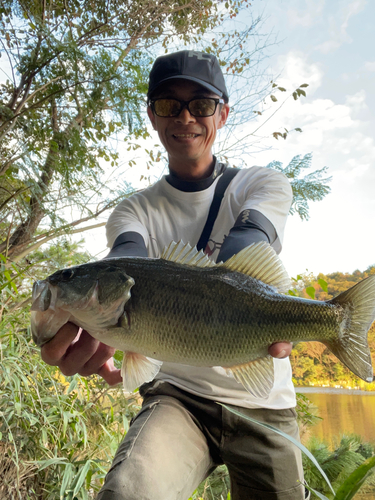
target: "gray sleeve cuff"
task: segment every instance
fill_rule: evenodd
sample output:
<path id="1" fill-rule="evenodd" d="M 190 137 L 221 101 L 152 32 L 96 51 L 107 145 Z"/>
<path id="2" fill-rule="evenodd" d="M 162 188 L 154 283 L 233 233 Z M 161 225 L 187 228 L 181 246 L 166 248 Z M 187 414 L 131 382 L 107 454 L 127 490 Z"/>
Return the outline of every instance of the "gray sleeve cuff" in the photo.
<path id="1" fill-rule="evenodd" d="M 244 210 L 238 217 L 228 236 L 225 239 L 218 256 L 217 262 L 223 261 L 224 262 L 247 246 L 257 242 L 264 241 L 272 245 L 276 252 L 279 253 L 281 249 L 281 246 L 275 229 L 272 223 L 262 214 L 255 210 Z"/>
<path id="2" fill-rule="evenodd" d="M 148 257 L 148 253 L 143 237 L 139 233 L 130 231 L 123 233 L 117 237 L 110 252 L 105 258 L 106 259 L 117 257 L 125 257 L 129 256 L 144 257 Z"/>

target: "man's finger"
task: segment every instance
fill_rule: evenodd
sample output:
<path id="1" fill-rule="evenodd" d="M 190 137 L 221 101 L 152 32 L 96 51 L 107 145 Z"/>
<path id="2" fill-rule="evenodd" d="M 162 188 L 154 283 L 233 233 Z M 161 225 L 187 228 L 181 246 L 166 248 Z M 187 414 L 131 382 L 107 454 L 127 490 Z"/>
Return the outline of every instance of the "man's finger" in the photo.
<path id="1" fill-rule="evenodd" d="M 71 323 L 66 323 L 56 334 L 50 341 L 42 346 L 41 351 L 41 356 L 43 360 L 48 364 L 54 366 L 58 366 L 61 361 L 64 357 L 71 343 L 75 340 L 79 333 L 79 328 L 75 325 Z"/>
<path id="2" fill-rule="evenodd" d="M 111 358 L 99 369 L 97 373 L 110 385 L 113 386 L 118 384 L 122 382 L 121 370 L 117 369 L 114 367 L 113 358 Z"/>
<path id="3" fill-rule="evenodd" d="M 93 355 L 92 355 L 79 371 L 79 374 L 83 376 L 88 376 L 98 372 L 98 371 L 106 362 L 112 358 L 115 352 L 115 349 L 104 344 L 99 343 L 97 348 Z M 112 361 L 113 369 L 115 368 Z"/>
<path id="4" fill-rule="evenodd" d="M 293 343 L 279 342 L 281 343 L 277 343 L 273 344 L 269 347 L 268 352 L 271 356 L 276 358 L 281 359 L 288 357 L 291 353 L 293 347 Z"/>

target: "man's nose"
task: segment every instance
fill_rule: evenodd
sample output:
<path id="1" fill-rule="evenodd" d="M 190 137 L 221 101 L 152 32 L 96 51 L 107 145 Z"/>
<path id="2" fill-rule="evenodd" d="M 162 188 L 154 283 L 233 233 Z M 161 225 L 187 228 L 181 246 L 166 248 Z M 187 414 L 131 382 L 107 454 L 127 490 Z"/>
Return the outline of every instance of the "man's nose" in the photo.
<path id="1" fill-rule="evenodd" d="M 187 107 L 184 107 L 181 111 L 179 115 L 175 118 L 175 122 L 184 124 L 193 123 L 196 121 L 194 116 L 191 115 Z"/>

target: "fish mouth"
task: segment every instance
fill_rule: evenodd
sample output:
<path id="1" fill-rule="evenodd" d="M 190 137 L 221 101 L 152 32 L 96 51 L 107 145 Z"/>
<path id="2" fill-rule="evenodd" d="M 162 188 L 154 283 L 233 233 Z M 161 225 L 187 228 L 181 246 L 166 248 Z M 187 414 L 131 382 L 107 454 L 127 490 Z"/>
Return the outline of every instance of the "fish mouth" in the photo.
<path id="1" fill-rule="evenodd" d="M 42 346 L 50 340 L 64 324 L 68 322 L 71 316 L 69 312 L 63 310 L 56 305 L 58 297 L 58 288 L 52 285 L 45 279 L 34 282 L 32 293 L 33 302 L 31 308 L 31 329 L 33 340 L 38 346 Z"/>
<path id="2" fill-rule="evenodd" d="M 51 305 L 52 297 L 52 293 L 51 288 L 49 284 L 46 280 L 39 280 L 34 282 L 32 292 L 32 298 L 33 302 L 31 308 L 32 311 L 46 311 Z"/>

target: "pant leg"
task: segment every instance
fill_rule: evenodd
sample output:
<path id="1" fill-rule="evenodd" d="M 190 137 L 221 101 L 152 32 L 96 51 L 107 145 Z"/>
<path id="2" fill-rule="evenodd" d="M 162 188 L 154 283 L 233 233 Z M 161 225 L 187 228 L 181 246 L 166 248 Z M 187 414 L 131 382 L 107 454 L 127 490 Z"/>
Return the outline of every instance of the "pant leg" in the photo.
<path id="1" fill-rule="evenodd" d="M 142 409 L 133 421 L 115 456 L 112 466 L 98 495 L 97 500 L 186 500 L 198 486 L 202 480 L 206 478 L 213 466 L 206 439 L 192 416 L 178 400 L 169 396 L 161 395 L 145 397 Z"/>
<path id="2" fill-rule="evenodd" d="M 233 414 L 223 408 L 223 416 L 224 432 L 221 451 L 224 462 L 228 467 L 231 483 L 231 500 L 303 500 L 305 496 L 303 481 L 303 473 L 301 453 L 298 447 L 282 436 Z M 299 432 L 294 409 L 279 410 L 257 409 L 246 409 L 236 407 L 236 410 L 257 420 L 272 425 L 299 441 Z"/>

